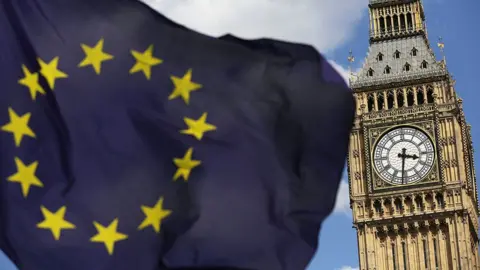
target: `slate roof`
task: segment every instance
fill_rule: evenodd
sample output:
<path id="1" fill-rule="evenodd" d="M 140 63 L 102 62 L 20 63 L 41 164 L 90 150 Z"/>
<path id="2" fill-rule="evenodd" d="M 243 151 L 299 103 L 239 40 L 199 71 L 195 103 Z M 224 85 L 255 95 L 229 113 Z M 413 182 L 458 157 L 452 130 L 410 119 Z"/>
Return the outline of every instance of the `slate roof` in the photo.
<path id="1" fill-rule="evenodd" d="M 428 43 L 428 40 L 422 35 L 398 38 L 382 41 L 378 41 L 371 43 L 367 56 L 361 69 L 356 75 L 351 84 L 353 88 L 367 84 L 375 84 L 375 82 L 381 83 L 383 81 L 391 79 L 394 80 L 408 80 L 420 77 L 444 74 L 445 70 L 441 63 L 437 61 L 435 56 Z M 399 52 L 399 58 L 395 57 L 396 52 Z M 368 72 L 373 69 L 373 76 Z M 383 59 L 378 59 L 381 53 Z M 409 65 L 409 69 L 406 71 L 406 65 Z M 427 64 L 422 66 L 422 62 Z M 389 72 L 385 69 L 389 67 Z M 415 49 L 416 54 L 412 53 Z"/>

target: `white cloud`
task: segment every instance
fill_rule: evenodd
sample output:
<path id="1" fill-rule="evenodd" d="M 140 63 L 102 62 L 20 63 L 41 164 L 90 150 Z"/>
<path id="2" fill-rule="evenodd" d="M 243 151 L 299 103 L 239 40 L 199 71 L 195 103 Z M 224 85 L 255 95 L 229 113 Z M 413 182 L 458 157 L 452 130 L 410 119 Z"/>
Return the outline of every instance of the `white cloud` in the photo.
<path id="1" fill-rule="evenodd" d="M 329 60 L 329 62 L 332 66 L 343 78 L 346 82 L 348 85 L 349 71 L 337 63 L 332 60 Z"/>
<path id="2" fill-rule="evenodd" d="M 358 267 L 344 266 L 340 267 L 342 268 L 335 269 L 338 270 L 359 270 L 359 269 Z"/>
<path id="3" fill-rule="evenodd" d="M 368 6 L 368 0 L 239 0 L 141 0 L 172 20 L 193 30 L 212 36 L 219 36 L 229 33 L 239 37 L 248 39 L 261 38 L 271 38 L 312 45 L 321 53 L 326 54 L 346 42 L 353 34 L 358 20 L 366 14 L 365 10 Z M 332 65 L 348 83 L 348 71 L 337 63 L 330 61 Z"/>
<path id="4" fill-rule="evenodd" d="M 350 204 L 349 193 L 349 189 L 348 182 L 346 181 L 341 181 L 337 194 L 336 202 L 335 205 L 334 209 L 334 213 L 340 213 L 349 214 L 351 213 Z"/>
<path id="5" fill-rule="evenodd" d="M 239 0 L 142 0 L 146 3 L 172 20 L 189 28 L 211 36 L 218 36 L 228 33 L 244 38 L 256 38 L 265 37 L 309 44 L 314 46 L 323 53 L 330 51 L 347 41 L 353 33 L 359 19 L 363 16 L 368 5 L 368 0 Z"/>

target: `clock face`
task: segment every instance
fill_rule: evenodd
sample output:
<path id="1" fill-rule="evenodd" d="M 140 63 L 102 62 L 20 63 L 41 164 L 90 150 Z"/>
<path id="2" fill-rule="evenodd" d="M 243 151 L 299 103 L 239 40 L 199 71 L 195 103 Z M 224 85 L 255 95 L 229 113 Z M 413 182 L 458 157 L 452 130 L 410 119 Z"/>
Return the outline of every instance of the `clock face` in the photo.
<path id="1" fill-rule="evenodd" d="M 389 131 L 379 139 L 374 149 L 373 160 L 375 169 L 381 178 L 388 183 L 396 185 L 411 184 L 422 180 L 430 171 L 434 164 L 435 156 L 435 152 L 432 141 L 429 138 L 423 131 L 412 127 L 400 127 Z"/>

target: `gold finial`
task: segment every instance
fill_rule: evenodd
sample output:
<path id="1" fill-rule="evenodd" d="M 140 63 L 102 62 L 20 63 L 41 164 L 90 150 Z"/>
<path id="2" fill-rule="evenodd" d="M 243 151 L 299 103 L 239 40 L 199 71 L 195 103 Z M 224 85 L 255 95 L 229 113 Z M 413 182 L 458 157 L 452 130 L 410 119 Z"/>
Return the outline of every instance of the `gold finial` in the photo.
<path id="1" fill-rule="evenodd" d="M 445 45 L 443 41 L 443 39 L 440 35 L 438 41 L 437 45 L 440 49 L 442 52 L 443 52 Z"/>
<path id="2" fill-rule="evenodd" d="M 351 49 L 350 49 L 348 58 L 347 59 L 349 63 L 349 67 L 348 67 L 350 78 L 353 74 L 351 66 L 354 61 L 355 61 L 355 57 L 354 57 Z"/>
<path id="3" fill-rule="evenodd" d="M 438 41 L 437 45 L 440 50 L 440 51 L 442 55 L 444 68 L 446 65 L 446 60 L 444 52 L 445 44 L 443 41 L 443 39 L 440 35 Z"/>
<path id="4" fill-rule="evenodd" d="M 351 48 L 349 52 L 349 57 L 347 58 L 350 63 L 354 62 L 355 60 L 354 56 L 353 55 Z"/>

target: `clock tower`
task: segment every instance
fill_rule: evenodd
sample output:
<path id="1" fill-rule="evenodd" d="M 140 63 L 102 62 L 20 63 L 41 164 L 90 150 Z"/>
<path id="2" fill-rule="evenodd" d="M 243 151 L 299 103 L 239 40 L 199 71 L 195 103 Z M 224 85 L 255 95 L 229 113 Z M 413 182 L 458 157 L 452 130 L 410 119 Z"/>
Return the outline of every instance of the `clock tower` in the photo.
<path id="1" fill-rule="evenodd" d="M 445 58 L 438 62 L 428 42 L 422 0 L 369 0 L 370 30 L 370 47 L 363 66 L 357 74 L 351 76 L 350 83 L 357 101 L 356 120 L 351 134 L 348 161 L 348 169 L 351 207 L 357 235 L 360 270 L 413 270 L 428 269 L 461 270 L 480 269 L 478 250 L 478 207 L 477 192 L 470 127 L 465 120 L 462 102 L 455 90 L 455 82 L 447 69 Z M 437 44 L 443 53 L 444 45 L 441 41 Z"/>

